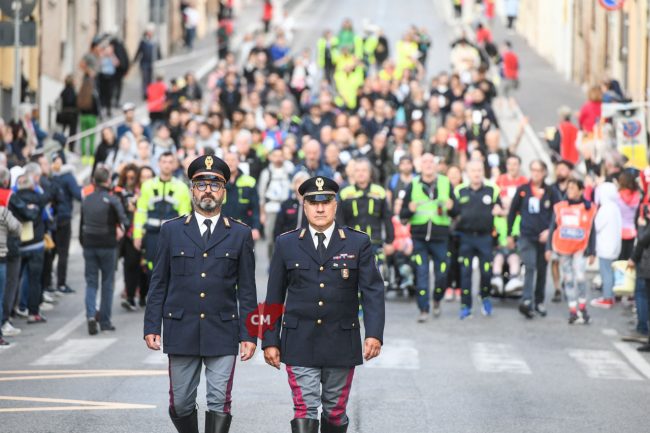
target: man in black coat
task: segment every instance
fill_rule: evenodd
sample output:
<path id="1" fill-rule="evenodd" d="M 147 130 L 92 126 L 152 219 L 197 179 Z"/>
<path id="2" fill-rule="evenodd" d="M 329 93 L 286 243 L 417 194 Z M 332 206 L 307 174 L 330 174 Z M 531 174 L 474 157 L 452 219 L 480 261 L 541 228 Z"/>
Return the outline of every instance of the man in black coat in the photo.
<path id="1" fill-rule="evenodd" d="M 80 241 L 83 248 L 84 266 L 84 274 L 86 285 L 85 307 L 89 334 L 94 336 L 98 331 L 96 315 L 99 319 L 99 325 L 102 331 L 115 331 L 111 321 L 115 270 L 116 266 L 118 237 L 116 229 L 119 225 L 123 234 L 130 223 L 119 198 L 111 194 L 111 173 L 105 166 L 98 165 L 93 176 L 95 190 L 84 199 L 81 206 Z M 101 300 L 99 313 L 96 309 L 96 299 L 99 288 L 99 280 L 101 272 Z"/>
<path id="2" fill-rule="evenodd" d="M 194 210 L 191 214 L 168 221 L 162 225 L 147 302 L 144 321 L 144 335 L 147 346 L 153 350 L 160 350 L 161 324 L 164 331 L 164 351 L 169 356 L 170 398 L 169 413 L 178 433 L 198 433 L 196 402 L 196 391 L 199 384 L 202 364 L 206 365 L 207 398 L 206 433 L 228 433 L 231 421 L 231 394 L 237 351 L 243 361 L 251 359 L 256 349 L 257 332 L 249 333 L 245 324 L 257 306 L 255 275 L 254 245 L 250 227 L 221 214 L 226 184 L 230 177 L 230 171 L 225 162 L 215 156 L 207 155 L 195 159 L 188 168 L 188 177 L 192 182 L 192 198 Z"/>
<path id="3" fill-rule="evenodd" d="M 355 367 L 379 355 L 382 343 L 385 318 L 384 283 L 376 265 L 371 243 L 367 234 L 335 224 L 337 183 L 327 177 L 313 177 L 300 185 L 299 192 L 304 198 L 305 214 L 309 222 L 309 228 L 295 230 L 278 237 L 271 263 L 265 310 L 272 311 L 285 305 L 284 314 L 263 333 L 264 356 L 267 363 L 279 369 L 281 361 L 285 363 L 290 386 L 294 397 L 295 415 L 291 423 L 293 433 L 318 433 L 318 409 L 322 401 L 323 411 L 321 419 L 323 433 L 345 433 L 349 424 L 346 409 Z M 359 316 L 359 298 L 363 309 L 365 340 L 362 350 Z"/>

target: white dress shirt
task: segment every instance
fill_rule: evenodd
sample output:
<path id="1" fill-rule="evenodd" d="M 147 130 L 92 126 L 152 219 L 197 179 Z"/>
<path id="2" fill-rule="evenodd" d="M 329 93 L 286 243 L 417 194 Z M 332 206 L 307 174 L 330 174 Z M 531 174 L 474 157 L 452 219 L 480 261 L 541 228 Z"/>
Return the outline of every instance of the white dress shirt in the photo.
<path id="1" fill-rule="evenodd" d="M 195 217 L 202 237 L 207 229 L 207 227 L 204 223 L 205 219 L 210 219 L 212 222 L 210 230 L 211 230 L 211 234 L 213 233 L 217 224 L 220 214 L 218 214 L 212 217 L 208 218 L 202 215 L 197 212 L 194 212 Z"/>
<path id="2" fill-rule="evenodd" d="M 335 225 L 335 223 L 332 223 L 329 228 L 324 231 L 325 236 L 324 243 L 325 248 L 327 248 L 330 240 L 334 231 Z M 315 229 L 310 225 L 309 224 L 309 228 L 316 250 L 318 247 L 318 237 L 316 236 L 317 230 Z"/>

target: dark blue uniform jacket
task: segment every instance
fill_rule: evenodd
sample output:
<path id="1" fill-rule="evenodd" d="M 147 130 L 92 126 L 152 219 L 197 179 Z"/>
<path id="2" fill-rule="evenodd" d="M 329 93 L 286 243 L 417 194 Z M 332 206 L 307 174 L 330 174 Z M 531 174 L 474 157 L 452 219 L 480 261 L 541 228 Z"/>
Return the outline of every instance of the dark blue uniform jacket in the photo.
<path id="1" fill-rule="evenodd" d="M 191 215 L 167 221 L 161 228 L 159 244 L 154 264 L 144 321 L 144 334 L 161 334 L 161 324 L 163 331 L 163 348 L 165 353 L 178 355 L 211 356 L 237 355 L 240 341 L 257 342 L 256 336 L 250 337 L 245 325 L 247 316 L 257 307 L 255 272 L 254 246 L 250 228 L 227 217 L 220 216 L 206 248 L 195 218 Z"/>
<path id="2" fill-rule="evenodd" d="M 363 308 L 363 323 L 366 338 L 373 337 L 382 341 L 385 320 L 384 285 L 372 252 L 370 239 L 367 234 L 348 228 L 336 226 L 328 245 L 324 260 L 320 259 L 308 229 L 294 230 L 278 237 L 271 262 L 266 304 L 286 304 L 285 312 L 272 329 L 264 333 L 263 348 L 275 346 L 280 348 L 282 362 L 292 366 L 315 367 L 348 367 L 363 364 L 359 312 L 359 303 Z"/>

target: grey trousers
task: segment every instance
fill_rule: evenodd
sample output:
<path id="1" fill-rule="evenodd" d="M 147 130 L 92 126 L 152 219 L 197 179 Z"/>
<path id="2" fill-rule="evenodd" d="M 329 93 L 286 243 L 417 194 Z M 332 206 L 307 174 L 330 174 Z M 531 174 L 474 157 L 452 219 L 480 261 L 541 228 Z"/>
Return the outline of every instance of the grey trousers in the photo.
<path id="1" fill-rule="evenodd" d="M 173 414 L 178 417 L 183 417 L 191 414 L 196 406 L 197 389 L 199 385 L 202 366 L 205 363 L 206 391 L 207 406 L 210 411 L 230 413 L 231 405 L 231 395 L 236 359 L 235 355 L 216 357 L 208 357 L 173 355 L 168 355 L 169 360 L 170 398 L 170 408 Z"/>
<path id="2" fill-rule="evenodd" d="M 318 410 L 322 403 L 324 417 L 333 425 L 344 425 L 348 423 L 346 410 L 354 374 L 355 367 L 341 368 L 315 368 L 291 366 L 286 366 L 290 388 L 292 392 L 294 405 L 294 418 L 301 418 L 318 419 Z"/>

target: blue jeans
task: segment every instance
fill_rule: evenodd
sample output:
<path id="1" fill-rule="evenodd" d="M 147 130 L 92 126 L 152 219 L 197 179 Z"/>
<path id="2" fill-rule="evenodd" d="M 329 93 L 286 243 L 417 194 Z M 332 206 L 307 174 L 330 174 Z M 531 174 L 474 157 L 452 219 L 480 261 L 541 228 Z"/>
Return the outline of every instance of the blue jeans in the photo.
<path id="1" fill-rule="evenodd" d="M 480 270 L 480 284 L 481 298 L 489 298 L 490 282 L 492 275 L 491 267 L 493 244 L 493 237 L 489 234 L 477 234 L 477 235 L 461 233 L 460 236 L 459 255 L 458 259 L 461 267 L 461 286 L 462 290 L 461 301 L 461 307 L 467 307 L 471 309 L 472 305 L 472 262 L 474 257 L 479 258 Z"/>
<path id="2" fill-rule="evenodd" d="M 416 266 L 416 274 L 417 304 L 420 311 L 429 312 L 430 308 L 429 289 L 429 259 L 431 258 L 434 262 L 435 289 L 433 297 L 435 301 L 439 301 L 443 298 L 447 283 L 448 261 L 448 241 L 428 241 L 414 239 L 414 247 L 413 256 Z"/>
<path id="3" fill-rule="evenodd" d="M 99 316 L 99 322 L 101 326 L 105 326 L 110 325 L 111 321 L 114 276 L 115 272 L 116 252 L 116 248 L 84 248 L 83 253 L 85 265 L 84 271 L 86 284 L 85 302 L 86 310 L 86 317 L 89 319 L 94 318 L 96 314 L 96 302 L 97 292 L 99 288 L 99 274 L 101 271 L 101 298 Z"/>
<path id="4" fill-rule="evenodd" d="M 534 294 L 534 304 L 541 304 L 544 302 L 546 281 L 547 263 L 544 256 L 545 250 L 545 245 L 537 241 L 537 239 L 532 239 L 521 237 L 518 241 L 518 247 L 521 259 L 525 267 L 525 274 L 522 301 L 533 301 Z"/>
<path id="5" fill-rule="evenodd" d="M 10 311 L 4 313 L 4 307 L 3 309 L 4 301 L 4 297 L 6 281 L 6 274 L 7 266 L 6 262 L 0 262 L 0 302 L 3 302 L 0 306 L 0 324 L 4 324 L 4 317 L 9 317 Z M 1 330 L 0 332 L 0 336 L 2 336 Z"/>
<path id="6" fill-rule="evenodd" d="M 26 306 L 30 315 L 35 315 L 39 314 L 39 307 L 42 297 L 42 277 L 44 261 L 44 248 L 21 252 L 21 274 L 24 279 L 21 288 L 21 308 Z"/>
<path id="7" fill-rule="evenodd" d="M 614 283 L 614 272 L 612 268 L 613 259 L 599 258 L 599 269 L 602 281 L 602 293 L 604 299 L 613 299 L 614 297 L 613 289 Z"/>
<path id="8" fill-rule="evenodd" d="M 637 314 L 637 331 L 642 334 L 648 334 L 649 330 L 648 323 L 649 318 L 648 303 L 648 290 L 649 286 L 647 281 L 641 278 L 636 278 L 635 295 L 635 302 Z"/>

